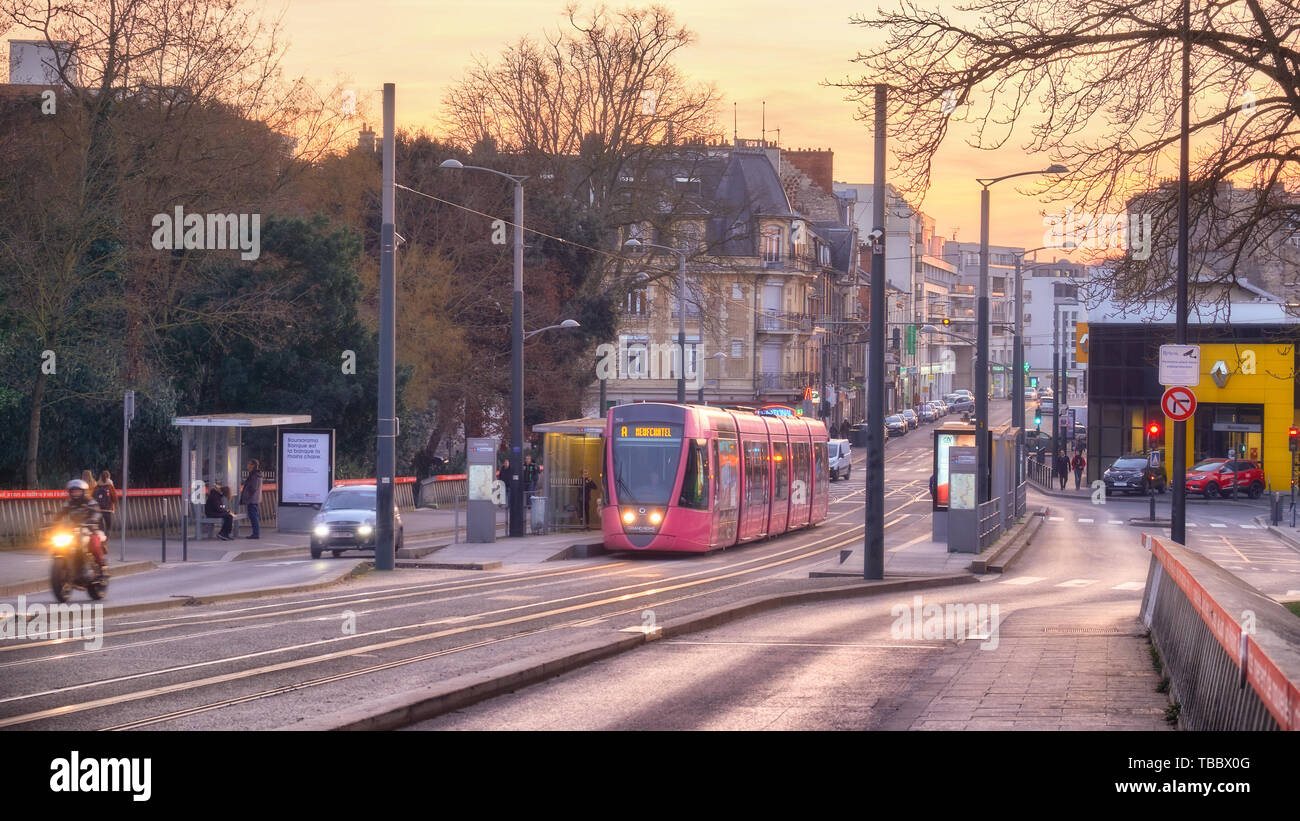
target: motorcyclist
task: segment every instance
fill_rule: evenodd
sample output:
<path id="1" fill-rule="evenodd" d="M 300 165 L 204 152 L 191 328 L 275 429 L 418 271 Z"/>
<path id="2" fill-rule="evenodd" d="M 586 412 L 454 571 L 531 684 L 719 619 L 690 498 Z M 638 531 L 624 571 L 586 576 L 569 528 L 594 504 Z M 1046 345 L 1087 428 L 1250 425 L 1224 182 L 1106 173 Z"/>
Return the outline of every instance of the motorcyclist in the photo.
<path id="1" fill-rule="evenodd" d="M 106 547 L 106 539 L 102 529 L 102 513 L 99 506 L 90 495 L 88 483 L 80 479 L 74 479 L 66 485 L 67 498 L 58 514 L 58 521 L 68 520 L 77 526 L 84 525 L 91 529 L 89 548 L 102 570 L 106 567 L 107 552 Z"/>

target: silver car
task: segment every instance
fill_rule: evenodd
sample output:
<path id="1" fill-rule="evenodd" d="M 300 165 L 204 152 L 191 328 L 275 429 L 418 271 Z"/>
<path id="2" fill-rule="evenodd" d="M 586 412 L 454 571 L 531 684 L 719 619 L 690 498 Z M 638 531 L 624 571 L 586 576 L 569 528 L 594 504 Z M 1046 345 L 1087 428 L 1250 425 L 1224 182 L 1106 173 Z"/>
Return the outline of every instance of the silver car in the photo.
<path id="1" fill-rule="evenodd" d="M 376 487 L 372 485 L 352 485 L 333 488 L 313 520 L 310 545 L 312 559 L 320 558 L 324 551 L 329 550 L 338 558 L 346 550 L 375 550 L 377 533 L 376 516 Z M 403 543 L 403 525 L 400 513 L 394 504 L 394 550 L 400 550 Z"/>

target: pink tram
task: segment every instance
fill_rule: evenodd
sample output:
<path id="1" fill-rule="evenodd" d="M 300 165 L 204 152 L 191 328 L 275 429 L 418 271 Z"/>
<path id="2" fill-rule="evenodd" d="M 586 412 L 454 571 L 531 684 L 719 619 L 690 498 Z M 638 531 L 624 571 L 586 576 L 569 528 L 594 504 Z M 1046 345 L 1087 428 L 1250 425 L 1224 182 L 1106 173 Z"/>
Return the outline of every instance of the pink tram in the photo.
<path id="1" fill-rule="evenodd" d="M 829 497 L 826 427 L 820 422 L 793 416 L 771 416 L 706 406 L 644 403 L 612 407 L 607 415 L 602 526 L 605 547 L 617 550 L 706 552 L 819 524 L 826 519 Z"/>

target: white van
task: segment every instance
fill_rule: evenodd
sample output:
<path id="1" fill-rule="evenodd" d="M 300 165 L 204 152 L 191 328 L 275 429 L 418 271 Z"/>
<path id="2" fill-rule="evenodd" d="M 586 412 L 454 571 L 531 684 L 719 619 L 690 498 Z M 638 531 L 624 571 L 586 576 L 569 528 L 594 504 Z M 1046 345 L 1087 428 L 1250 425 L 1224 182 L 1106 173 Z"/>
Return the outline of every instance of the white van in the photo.
<path id="1" fill-rule="evenodd" d="M 839 478 L 849 478 L 851 471 L 851 443 L 845 439 L 830 439 L 827 444 L 827 452 L 830 478 L 833 481 Z"/>

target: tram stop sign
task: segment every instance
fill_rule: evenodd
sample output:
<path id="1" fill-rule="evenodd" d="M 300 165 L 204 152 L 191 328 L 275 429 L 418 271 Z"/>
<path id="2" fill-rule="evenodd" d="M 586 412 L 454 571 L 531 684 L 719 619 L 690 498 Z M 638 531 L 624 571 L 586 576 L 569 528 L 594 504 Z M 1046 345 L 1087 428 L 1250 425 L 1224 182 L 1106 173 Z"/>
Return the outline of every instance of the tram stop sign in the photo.
<path id="1" fill-rule="evenodd" d="M 1186 421 L 1194 414 L 1196 407 L 1196 398 L 1193 392 L 1187 387 L 1177 386 L 1168 388 L 1162 396 L 1161 406 L 1166 416 L 1176 421 Z"/>

